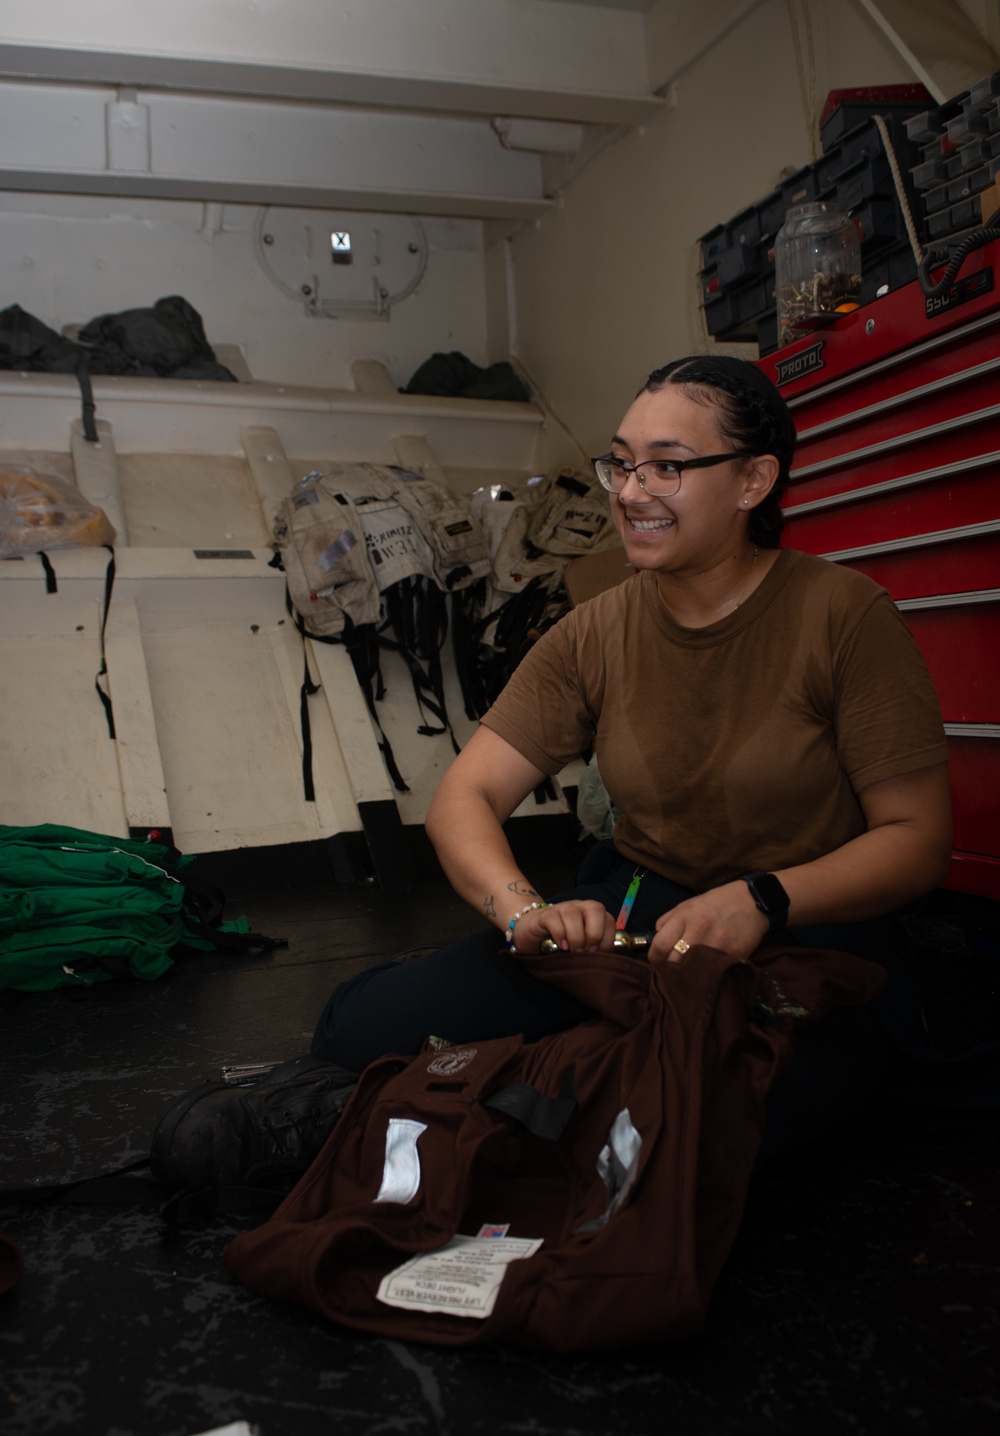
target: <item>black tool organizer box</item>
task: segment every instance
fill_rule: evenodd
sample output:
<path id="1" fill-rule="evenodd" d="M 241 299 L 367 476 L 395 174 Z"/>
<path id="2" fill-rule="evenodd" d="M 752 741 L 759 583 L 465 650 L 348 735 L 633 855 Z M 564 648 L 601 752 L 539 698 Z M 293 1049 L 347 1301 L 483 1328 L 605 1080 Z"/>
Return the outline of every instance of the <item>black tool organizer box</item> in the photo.
<path id="1" fill-rule="evenodd" d="M 700 289 L 709 334 L 722 340 L 756 342 L 762 356 L 777 348 L 774 242 L 789 207 L 812 200 L 829 200 L 852 216 L 861 234 L 863 304 L 914 280 L 917 268 L 875 114 L 886 122 L 920 245 L 926 249 L 951 244 L 982 224 L 982 193 L 1000 177 L 1000 75 L 998 71 L 938 107 L 924 100 L 842 99 L 821 123 L 822 158 L 787 178 L 778 189 L 701 238 Z"/>
<path id="2" fill-rule="evenodd" d="M 907 123 L 908 137 L 920 147 L 920 160 L 910 173 L 919 197 L 919 223 L 925 241 L 930 248 L 947 247 L 982 225 L 982 194 L 1000 175 L 1000 72 L 996 72 L 939 107 L 914 116 Z"/>
<path id="3" fill-rule="evenodd" d="M 774 192 L 701 238 L 701 297 L 709 333 L 722 340 L 757 342 L 762 354 L 777 348 L 774 245 L 788 208 L 813 200 L 830 200 L 852 216 L 861 234 L 863 302 L 869 302 L 884 285 L 894 289 L 916 277 L 916 268 L 875 113 L 885 119 L 914 215 L 918 210 L 918 194 L 909 171 L 922 159 L 918 145 L 907 133 L 906 121 L 928 110 L 926 91 L 924 99 L 841 101 L 821 124 L 822 158 L 791 175 Z"/>

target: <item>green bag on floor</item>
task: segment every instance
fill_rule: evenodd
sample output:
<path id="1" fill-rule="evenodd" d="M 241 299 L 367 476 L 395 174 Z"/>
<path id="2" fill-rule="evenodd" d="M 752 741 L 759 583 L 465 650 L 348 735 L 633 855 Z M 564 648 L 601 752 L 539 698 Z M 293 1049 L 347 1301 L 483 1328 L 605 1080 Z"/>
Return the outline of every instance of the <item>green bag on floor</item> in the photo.
<path id="1" fill-rule="evenodd" d="M 210 951 L 275 947 L 278 942 L 251 932 L 246 918 L 222 922 L 223 894 L 193 883 L 188 872 L 196 859 L 154 842 L 123 839 L 52 824 L 31 827 L 0 827 L 0 987 L 39 992 L 68 984 L 92 984 L 116 977 L 156 979 L 172 966 L 171 952 L 178 947 Z"/>

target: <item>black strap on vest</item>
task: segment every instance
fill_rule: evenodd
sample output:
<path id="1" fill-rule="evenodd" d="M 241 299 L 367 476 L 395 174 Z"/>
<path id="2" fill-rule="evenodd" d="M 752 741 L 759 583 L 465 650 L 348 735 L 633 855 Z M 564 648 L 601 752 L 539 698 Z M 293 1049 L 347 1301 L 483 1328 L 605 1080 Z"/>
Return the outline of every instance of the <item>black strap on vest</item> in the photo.
<path id="1" fill-rule="evenodd" d="M 319 641 L 333 642 L 342 641 L 349 654 L 370 715 L 379 734 L 378 743 L 393 786 L 400 792 L 410 791 L 396 763 L 392 747 L 382 727 L 376 705 L 384 697 L 385 691 L 379 658 L 379 639 L 373 624 L 355 625 L 345 614 L 345 628 L 340 638 L 323 638 Z"/>
<path id="2" fill-rule="evenodd" d="M 457 664 L 467 716 L 471 719 L 479 719 L 493 703 L 526 652 L 540 634 L 540 626 L 550 605 L 558 599 L 558 590 L 552 593 L 543 578 L 536 576 L 519 592 L 511 595 L 496 609 L 480 617 L 474 617 L 476 601 L 482 602 L 484 591 L 476 584 L 451 596 L 451 613 Z M 494 623 L 495 629 L 488 649 L 482 642 L 483 634 Z"/>
<path id="3" fill-rule="evenodd" d="M 313 682 L 308 665 L 308 653 L 305 642 L 307 635 L 303 622 L 292 604 L 291 596 L 286 583 L 285 592 L 285 606 L 303 641 L 303 679 L 300 689 L 300 729 L 302 741 L 302 772 L 304 801 L 315 802 L 315 790 L 312 765 L 312 749 L 311 722 L 308 699 L 320 690 L 320 685 Z M 268 566 L 285 571 L 280 555 L 276 552 Z"/>
<path id="4" fill-rule="evenodd" d="M 110 556 L 105 575 L 103 609 L 100 631 L 101 665 L 95 680 L 95 689 L 104 708 L 110 739 L 115 740 L 116 733 L 111 698 L 101 686 L 101 679 L 106 677 L 108 673 L 105 650 L 105 633 L 116 570 L 115 551 L 110 545 L 105 545 Z"/>
<path id="5" fill-rule="evenodd" d="M 82 424 L 85 439 L 90 442 L 97 443 L 99 439 L 95 418 L 96 411 L 90 375 L 85 356 L 81 356 L 76 372 L 76 376 L 80 387 L 82 400 Z"/>
<path id="6" fill-rule="evenodd" d="M 300 690 L 300 725 L 302 740 L 302 767 L 304 799 L 308 802 L 315 802 L 315 790 L 312 766 L 312 750 L 311 723 L 308 699 L 320 690 L 320 685 L 313 682 L 309 669 L 307 649 L 303 635 L 303 653 L 304 669 L 303 680 Z"/>
<path id="7" fill-rule="evenodd" d="M 449 595 L 450 617 L 453 651 L 455 655 L 457 672 L 466 716 L 474 721 L 482 716 L 489 704 L 484 701 L 484 687 L 480 671 L 482 627 L 475 616 L 487 597 L 485 580 L 481 580 Z"/>
<path id="8" fill-rule="evenodd" d="M 45 576 L 46 584 L 46 593 L 53 594 L 58 592 L 58 587 L 56 575 L 54 568 L 47 554 L 43 551 L 39 551 L 38 556 L 42 565 Z"/>
<path id="9" fill-rule="evenodd" d="M 574 1093 L 574 1070 L 571 1065 L 562 1075 L 559 1086 L 559 1096 L 547 1097 L 530 1084 L 516 1083 L 500 1088 L 482 1101 L 484 1106 L 513 1118 L 534 1135 L 552 1141 L 557 1141 L 562 1137 L 578 1105 Z"/>
<path id="10" fill-rule="evenodd" d="M 300 689 L 300 728 L 302 743 L 302 765 L 303 795 L 306 802 L 315 802 L 315 790 L 312 761 L 313 756 L 310 713 L 308 699 L 320 690 L 320 685 L 313 682 L 308 665 L 308 653 L 305 641 L 307 634 L 302 621 L 294 607 L 286 583 L 285 596 L 286 608 L 303 641 L 303 679 Z M 275 554 L 269 566 L 283 569 L 279 554 Z"/>
<path id="11" fill-rule="evenodd" d="M 311 632 L 294 605 L 286 583 L 285 606 L 303 640 L 343 645 L 347 649 L 367 708 L 378 734 L 377 742 L 393 787 L 400 792 L 410 792 L 397 764 L 392 746 L 381 724 L 377 704 L 386 695 L 379 650 L 399 652 L 408 666 L 419 711 L 425 720 L 416 730 L 422 735 L 431 736 L 447 732 L 456 755 L 461 751 L 447 713 L 440 651 L 448 630 L 448 611 L 444 595 L 427 580 L 415 576 L 388 587 L 383 594 L 387 619 L 381 630 L 373 624 L 355 624 L 345 612 L 342 634 L 326 635 Z M 300 691 L 300 725 L 302 737 L 304 797 L 307 802 L 315 801 L 308 699 L 320 689 L 311 677 L 304 648 L 304 676 Z M 280 556 L 276 553 L 269 566 L 284 569 Z M 427 721 L 428 713 L 437 721 L 437 726 Z"/>
<path id="12" fill-rule="evenodd" d="M 300 692 L 300 720 L 303 754 L 303 788 L 305 801 L 315 802 L 315 789 L 312 768 L 312 745 L 308 698 L 320 690 L 320 685 L 312 682 L 304 640 L 343 645 L 347 649 L 368 710 L 379 735 L 378 744 L 393 786 L 400 792 L 410 791 L 397 766 L 391 745 L 382 728 L 376 707 L 376 700 L 385 695 L 378 660 L 378 642 L 373 625 L 355 625 L 345 616 L 345 627 L 342 635 L 323 635 L 310 632 L 294 606 L 286 584 L 285 600 L 288 613 L 303 640 L 304 662 L 304 677 Z M 271 566 L 282 567 L 280 563 L 272 562 Z"/>
<path id="13" fill-rule="evenodd" d="M 559 487 L 570 494 L 574 494 L 581 498 L 586 496 L 590 490 L 590 484 L 568 474 L 562 474 L 555 480 L 555 486 Z"/>
<path id="14" fill-rule="evenodd" d="M 402 656 L 408 667 L 418 707 L 424 720 L 417 730 L 420 735 L 434 736 L 448 731 L 456 756 L 460 750 L 447 713 L 441 659 L 441 648 L 447 633 L 448 619 L 446 600 L 438 588 L 419 576 L 413 576 L 389 587 L 384 593 L 388 625 L 394 638 L 387 637 L 384 628 L 379 631 L 379 646 Z M 437 720 L 437 727 L 427 721 L 427 711 Z"/>
<path id="15" fill-rule="evenodd" d="M 116 569 L 115 549 L 110 545 L 104 545 L 110 555 L 105 574 L 100 636 L 101 664 L 95 679 L 95 689 L 105 711 L 109 737 L 114 741 L 116 734 L 111 697 L 101 686 L 101 681 L 108 674 L 105 649 L 105 634 Z M 58 593 L 57 575 L 51 561 L 45 552 L 38 553 L 45 574 L 47 594 Z"/>

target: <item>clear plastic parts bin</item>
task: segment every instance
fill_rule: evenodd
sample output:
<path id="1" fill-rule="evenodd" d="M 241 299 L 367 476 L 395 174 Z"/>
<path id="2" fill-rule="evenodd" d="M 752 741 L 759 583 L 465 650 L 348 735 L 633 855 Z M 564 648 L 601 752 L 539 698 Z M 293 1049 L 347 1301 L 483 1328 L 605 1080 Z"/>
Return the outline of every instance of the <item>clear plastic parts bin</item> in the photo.
<path id="1" fill-rule="evenodd" d="M 861 269 L 860 238 L 856 225 L 845 212 L 824 201 L 813 201 L 790 208 L 775 242 L 776 290 L 779 345 L 788 344 L 806 332 L 858 307 L 861 301 Z"/>

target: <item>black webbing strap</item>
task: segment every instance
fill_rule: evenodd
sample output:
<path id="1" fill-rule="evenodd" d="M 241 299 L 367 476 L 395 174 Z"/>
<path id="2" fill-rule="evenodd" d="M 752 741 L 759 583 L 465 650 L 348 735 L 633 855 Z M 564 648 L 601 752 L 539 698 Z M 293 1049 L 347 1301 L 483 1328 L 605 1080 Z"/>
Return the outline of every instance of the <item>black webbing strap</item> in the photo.
<path id="1" fill-rule="evenodd" d="M 557 795 L 553 781 L 551 777 L 547 776 L 533 791 L 533 796 L 536 802 L 539 806 L 543 804 L 547 801 L 556 801 Z"/>
<path id="2" fill-rule="evenodd" d="M 224 891 L 216 885 L 180 870 L 173 870 L 169 875 L 184 888 L 184 919 L 187 932 L 208 941 L 220 952 L 237 954 L 255 951 L 267 952 L 289 945 L 286 938 L 273 938 L 254 931 L 242 932 L 221 929 L 227 899 Z M 180 949 L 185 947 L 183 935 L 176 944 Z M 174 860 L 181 855 L 173 848 Z"/>
<path id="3" fill-rule="evenodd" d="M 484 687 L 480 673 L 479 651 L 481 631 L 476 624 L 475 613 L 486 601 L 486 582 L 482 580 L 449 595 L 450 617 L 453 649 L 466 717 L 474 721 L 482 716 L 489 704 L 484 701 Z"/>
<path id="4" fill-rule="evenodd" d="M 110 739 L 114 740 L 116 735 L 112 704 L 110 696 L 101 686 L 101 679 L 106 677 L 108 673 L 105 650 L 105 633 L 116 570 L 115 552 L 112 546 L 105 544 L 110 556 L 105 575 L 102 619 L 100 629 L 101 665 L 95 680 L 95 689 L 104 707 Z"/>
<path id="5" fill-rule="evenodd" d="M 552 1141 L 560 1140 L 577 1107 L 574 1091 L 573 1067 L 569 1067 L 560 1078 L 559 1096 L 547 1097 L 530 1084 L 516 1083 L 501 1088 L 482 1101 L 484 1106 L 513 1118 L 534 1135 Z"/>
<path id="6" fill-rule="evenodd" d="M 416 730 L 422 736 L 434 736 L 448 731 L 455 754 L 460 750 L 447 713 L 440 652 L 447 629 L 448 617 L 444 597 L 435 586 L 422 585 L 419 577 L 415 576 L 410 580 L 403 580 L 384 591 L 388 621 L 394 636 L 390 639 L 380 630 L 378 640 L 380 647 L 400 653 L 408 667 L 416 701 L 424 721 Z M 425 709 L 437 720 L 439 727 L 427 722 Z"/>
<path id="7" fill-rule="evenodd" d="M 46 552 L 40 551 L 38 555 L 44 571 L 46 582 L 46 593 L 51 594 L 58 592 L 58 588 L 56 574 L 53 566 Z"/>
<path id="8" fill-rule="evenodd" d="M 312 770 L 312 745 L 308 698 L 320 690 L 320 685 L 312 683 L 304 640 L 342 645 L 347 649 L 368 710 L 378 732 L 378 744 L 391 780 L 397 791 L 410 791 L 397 766 L 391 745 L 381 726 L 375 700 L 385 695 L 378 659 L 378 647 L 373 625 L 355 625 L 345 614 L 345 627 L 342 635 L 324 635 L 312 633 L 306 628 L 302 617 L 295 608 L 286 584 L 285 601 L 287 610 L 303 641 L 304 663 L 304 679 L 300 691 L 300 721 L 303 751 L 303 789 L 306 801 L 315 801 L 315 790 Z M 272 561 L 271 566 L 281 567 Z"/>
<path id="9" fill-rule="evenodd" d="M 111 545 L 104 545 L 110 556 L 105 573 L 102 616 L 100 627 L 100 641 L 101 663 L 95 679 L 95 689 L 104 709 L 110 738 L 114 740 L 116 736 L 112 705 L 110 696 L 101 686 L 101 678 L 106 678 L 108 673 L 105 649 L 105 634 L 116 569 L 115 551 Z M 50 594 L 58 592 L 57 578 L 55 570 L 46 552 L 38 553 L 46 577 L 46 592 Z"/>
<path id="10" fill-rule="evenodd" d="M 417 655 L 422 646 L 417 636 L 418 624 L 416 610 L 419 592 L 416 582 L 404 579 L 386 589 L 383 595 L 388 622 L 379 631 L 379 647 L 401 654 L 409 670 L 415 698 L 424 721 L 417 731 L 425 735 L 435 735 L 445 732 L 445 721 L 440 704 L 434 700 L 431 678 L 421 665 Z M 424 706 L 425 697 L 427 707 L 441 726 L 434 727 L 427 722 Z M 385 632 L 386 625 L 392 631 L 391 639 Z"/>
<path id="11" fill-rule="evenodd" d="M 81 357 L 76 373 L 81 392 L 82 404 L 82 422 L 85 439 L 90 442 L 97 443 L 99 439 L 95 418 L 96 411 L 91 380 L 85 357 Z"/>
<path id="12" fill-rule="evenodd" d="M 379 735 L 378 744 L 391 780 L 397 791 L 404 792 L 410 791 L 396 763 L 391 744 L 381 725 L 375 702 L 384 696 L 384 685 L 379 661 L 378 640 L 373 625 L 355 625 L 347 618 L 342 639 L 349 654 L 370 715 Z M 335 638 L 320 641 L 337 641 Z"/>
<path id="13" fill-rule="evenodd" d="M 272 937 L 253 931 L 223 930 L 219 926 L 206 923 L 188 914 L 185 919 L 185 926 L 188 933 L 208 941 L 219 953 L 236 955 L 257 952 L 267 953 L 288 945 L 288 938 Z M 173 950 L 179 951 L 190 947 L 182 934 Z"/>
<path id="14" fill-rule="evenodd" d="M 539 629 L 550 603 L 556 602 L 557 591 L 551 591 L 541 575 L 530 579 L 520 592 L 510 595 L 499 607 L 477 618 L 463 609 L 462 596 L 467 593 L 475 595 L 476 586 L 452 595 L 452 619 L 455 636 L 455 648 L 468 718 L 476 719 L 482 716 L 493 702 L 528 649 L 539 635 Z M 490 624 L 496 625 L 488 649 L 481 641 Z"/>
<path id="15" fill-rule="evenodd" d="M 169 875 L 184 888 L 184 908 L 188 920 L 194 919 L 208 926 L 214 926 L 222 920 L 226 899 L 224 891 L 216 885 L 208 883 L 181 870 L 172 870 Z"/>
<path id="16" fill-rule="evenodd" d="M 440 717 L 448 731 L 455 754 L 461 752 L 447 712 L 441 654 L 448 630 L 449 613 L 445 595 L 435 586 L 426 586 L 417 596 L 418 632 L 427 665 L 427 675 L 440 711 Z"/>
<path id="17" fill-rule="evenodd" d="M 569 474 L 561 474 L 556 481 L 556 485 L 569 493 L 582 497 L 586 496 L 589 491 L 589 484 Z"/>
<path id="18" fill-rule="evenodd" d="M 295 609 L 286 582 L 285 595 L 285 607 L 303 641 L 303 655 L 304 673 L 300 691 L 300 728 L 302 744 L 302 772 L 304 801 L 315 802 L 315 788 L 313 776 L 311 722 L 308 699 L 320 690 L 320 685 L 313 682 L 309 669 L 306 642 L 308 636 L 301 618 Z M 284 566 L 277 552 L 268 565 L 284 571 Z"/>
<path id="19" fill-rule="evenodd" d="M 302 741 L 302 770 L 304 799 L 308 802 L 315 802 L 315 789 L 312 762 L 313 756 L 310 713 L 308 699 L 320 690 L 320 685 L 313 682 L 309 669 L 307 648 L 303 632 L 303 656 L 304 668 L 303 679 L 300 689 L 300 726 Z"/>

